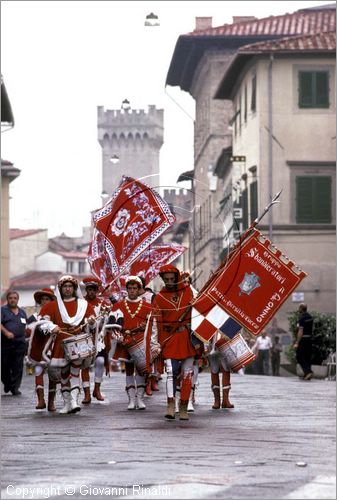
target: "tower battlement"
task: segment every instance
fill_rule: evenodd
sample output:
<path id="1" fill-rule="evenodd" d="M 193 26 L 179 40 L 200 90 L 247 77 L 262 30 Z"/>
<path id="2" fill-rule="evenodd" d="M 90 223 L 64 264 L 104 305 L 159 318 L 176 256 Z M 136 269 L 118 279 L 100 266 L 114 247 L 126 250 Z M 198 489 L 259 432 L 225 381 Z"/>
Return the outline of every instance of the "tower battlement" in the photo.
<path id="1" fill-rule="evenodd" d="M 147 112 L 143 109 L 131 109 L 127 111 L 119 109 L 104 109 L 104 106 L 98 106 L 97 109 L 98 127 L 121 127 L 140 126 L 144 127 L 148 126 L 151 127 L 155 126 L 159 127 L 163 127 L 163 123 L 164 109 L 157 109 L 155 105 L 149 105 Z"/>
<path id="2" fill-rule="evenodd" d="M 126 141 L 155 139 L 156 147 L 160 147 L 163 143 L 163 139 L 164 127 L 163 123 L 164 109 L 157 109 L 155 105 L 149 105 L 147 113 L 144 109 L 134 109 L 127 111 L 119 109 L 105 110 L 103 106 L 98 106 L 97 110 L 98 140 L 102 147 L 108 146 L 110 141 L 110 143 L 121 140 Z"/>

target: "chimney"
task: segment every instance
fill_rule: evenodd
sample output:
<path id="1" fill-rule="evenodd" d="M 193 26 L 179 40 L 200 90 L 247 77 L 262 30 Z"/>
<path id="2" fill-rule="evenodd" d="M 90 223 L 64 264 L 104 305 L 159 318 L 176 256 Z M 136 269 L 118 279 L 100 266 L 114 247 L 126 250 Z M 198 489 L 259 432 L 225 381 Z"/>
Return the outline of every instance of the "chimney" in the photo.
<path id="1" fill-rule="evenodd" d="M 195 31 L 202 30 L 210 28 L 212 28 L 212 17 L 196 17 L 195 20 L 196 20 Z"/>
<path id="2" fill-rule="evenodd" d="M 252 21 L 258 19 L 254 16 L 233 16 L 233 24 L 239 23 L 241 22 Z"/>

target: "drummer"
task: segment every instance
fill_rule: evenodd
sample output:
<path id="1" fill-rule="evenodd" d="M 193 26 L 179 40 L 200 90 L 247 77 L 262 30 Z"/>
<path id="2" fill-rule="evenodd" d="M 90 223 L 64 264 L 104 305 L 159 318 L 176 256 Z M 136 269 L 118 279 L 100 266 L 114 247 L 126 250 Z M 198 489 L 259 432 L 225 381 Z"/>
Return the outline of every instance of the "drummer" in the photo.
<path id="1" fill-rule="evenodd" d="M 50 321 L 49 331 L 56 336 L 52 347 L 50 367 L 61 369 L 61 390 L 64 401 L 64 406 L 59 412 L 63 414 L 80 412 L 80 407 L 78 403 L 79 389 L 79 374 L 82 360 L 68 361 L 63 348 L 62 341 L 70 338 L 83 332 L 83 327 L 88 323 L 90 331 L 93 331 L 96 323 L 95 318 L 95 312 L 92 306 L 84 299 L 77 280 L 73 276 L 65 275 L 60 278 L 55 291 L 56 301 L 51 302 L 43 306 L 40 312 L 42 318 Z"/>
<path id="2" fill-rule="evenodd" d="M 142 287 L 141 279 L 137 276 L 129 276 L 125 282 L 126 284 L 127 296 L 115 304 L 107 324 L 116 324 L 122 326 L 122 339 L 118 344 L 113 357 L 117 360 L 125 361 L 126 385 L 126 391 L 129 399 L 128 410 L 143 410 L 147 407 L 144 402 L 144 396 L 146 383 L 146 379 L 145 375 L 137 370 L 128 350 L 128 345 L 144 340 L 144 335 L 148 319 L 151 312 L 151 305 L 146 302 L 142 297 L 139 297 L 139 291 Z"/>
<path id="3" fill-rule="evenodd" d="M 104 398 L 100 391 L 104 370 L 104 366 L 108 372 L 109 366 L 109 361 L 108 357 L 111 347 L 111 341 L 110 334 L 107 332 L 104 336 L 103 341 L 104 345 L 99 342 L 98 350 L 95 361 L 95 374 L 93 396 L 95 398 L 99 401 L 104 401 Z M 94 307 L 96 316 L 103 315 L 105 311 L 111 308 L 111 303 L 99 296 L 99 290 L 101 286 L 101 283 L 99 279 L 93 276 L 89 276 L 82 279 L 82 281 L 86 291 L 85 300 Z M 91 404 L 90 381 L 90 375 L 89 368 L 82 368 L 81 373 L 82 384 L 84 393 L 84 399 L 82 400 L 82 404 Z M 103 327 L 104 319 L 102 317 L 99 323 L 99 328 Z M 100 331 L 96 333 L 100 336 Z"/>

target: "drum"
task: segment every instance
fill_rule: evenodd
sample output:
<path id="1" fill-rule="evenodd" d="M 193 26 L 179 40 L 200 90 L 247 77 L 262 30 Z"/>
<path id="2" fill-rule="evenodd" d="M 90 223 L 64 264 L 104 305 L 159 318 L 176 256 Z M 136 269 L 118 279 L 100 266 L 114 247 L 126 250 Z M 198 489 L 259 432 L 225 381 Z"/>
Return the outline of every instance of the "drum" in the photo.
<path id="1" fill-rule="evenodd" d="M 240 370 L 240 369 L 254 361 L 256 357 L 245 341 L 240 333 L 230 340 L 223 338 L 216 342 L 216 347 L 220 354 L 224 359 L 226 364 L 231 371 L 236 372 Z"/>
<path id="2" fill-rule="evenodd" d="M 139 373 L 143 375 L 147 374 L 147 369 L 146 356 L 145 347 L 143 339 L 136 341 L 131 344 L 130 341 L 127 346 L 127 349 Z M 151 350 L 151 364 L 155 360 L 158 355 L 158 351 L 153 347 Z"/>
<path id="3" fill-rule="evenodd" d="M 68 361 L 83 360 L 92 357 L 95 353 L 95 348 L 93 344 L 92 335 L 89 333 L 82 333 L 84 334 L 75 335 L 69 338 L 62 341 L 65 355 L 65 357 Z"/>

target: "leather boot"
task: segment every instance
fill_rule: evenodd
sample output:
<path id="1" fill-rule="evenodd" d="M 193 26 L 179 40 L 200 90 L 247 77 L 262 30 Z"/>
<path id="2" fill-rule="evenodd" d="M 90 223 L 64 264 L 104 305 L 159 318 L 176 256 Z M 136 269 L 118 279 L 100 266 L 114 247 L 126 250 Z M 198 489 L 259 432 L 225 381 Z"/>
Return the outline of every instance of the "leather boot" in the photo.
<path id="1" fill-rule="evenodd" d="M 179 419 L 180 420 L 189 420 L 189 416 L 187 410 L 188 405 L 188 401 L 185 401 L 181 400 L 180 402 Z"/>
<path id="2" fill-rule="evenodd" d="M 230 402 L 229 397 L 229 391 L 231 386 L 230 385 L 228 386 L 223 387 L 223 398 L 221 407 L 224 408 L 234 408 L 234 405 Z"/>
<path id="3" fill-rule="evenodd" d="M 145 406 L 144 400 L 145 386 L 138 386 L 136 391 L 137 405 L 137 409 L 140 410 L 145 410 L 146 408 L 146 404 Z"/>
<path id="4" fill-rule="evenodd" d="M 92 395 L 98 400 L 100 401 L 104 401 L 104 397 L 102 395 L 100 391 L 100 385 L 102 385 L 98 382 L 95 382 L 95 385 L 94 390 Z"/>
<path id="5" fill-rule="evenodd" d="M 126 391 L 129 399 L 129 403 L 127 409 L 130 410 L 135 410 L 136 408 L 136 390 L 134 386 L 130 386 L 126 388 Z"/>
<path id="6" fill-rule="evenodd" d="M 151 387 L 152 391 L 159 391 L 158 383 L 157 382 L 156 377 L 151 377 Z"/>
<path id="7" fill-rule="evenodd" d="M 50 389 L 49 387 L 48 396 L 48 411 L 52 412 L 56 411 L 55 403 L 56 389 Z"/>
<path id="8" fill-rule="evenodd" d="M 147 396 L 152 396 L 151 381 L 151 379 L 149 379 L 146 385 L 146 389 L 145 391 Z"/>
<path id="9" fill-rule="evenodd" d="M 216 385 L 212 385 L 212 389 L 214 396 L 214 403 L 212 407 L 212 409 L 220 409 L 221 402 L 220 399 L 220 387 Z"/>
<path id="10" fill-rule="evenodd" d="M 166 419 L 171 420 L 175 419 L 175 398 L 167 398 L 167 408 L 165 416 Z"/>
<path id="11" fill-rule="evenodd" d="M 91 402 L 90 387 L 83 387 L 84 394 L 84 398 L 81 403 L 84 404 L 90 404 Z"/>
<path id="12" fill-rule="evenodd" d="M 46 405 L 44 397 L 44 389 L 42 388 L 37 388 L 36 391 L 38 399 L 38 404 L 37 402 L 36 409 L 38 410 L 47 408 L 46 407 Z"/>

